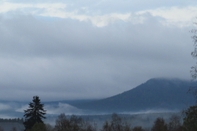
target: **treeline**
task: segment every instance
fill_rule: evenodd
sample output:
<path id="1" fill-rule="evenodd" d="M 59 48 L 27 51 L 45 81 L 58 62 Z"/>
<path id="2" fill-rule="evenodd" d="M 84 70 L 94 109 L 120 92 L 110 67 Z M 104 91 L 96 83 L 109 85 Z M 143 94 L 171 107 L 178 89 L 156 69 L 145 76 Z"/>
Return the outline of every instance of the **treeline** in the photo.
<path id="1" fill-rule="evenodd" d="M 101 128 L 98 128 L 96 123 L 85 120 L 78 116 L 73 115 L 71 116 L 67 116 L 64 114 L 60 114 L 57 118 L 54 126 L 52 126 L 49 124 L 42 123 L 38 123 L 34 124 L 32 128 L 27 130 L 28 131 L 184 131 L 183 125 L 182 125 L 180 116 L 176 115 L 172 115 L 168 123 L 166 123 L 164 119 L 159 117 L 155 120 L 153 125 L 152 127 L 148 129 L 144 129 L 143 126 L 137 126 L 133 127 L 132 124 L 125 119 L 124 119 L 117 114 L 116 115 L 115 113 L 111 115 L 111 119 L 107 121 L 104 122 Z M 2 122 L 23 122 L 23 119 L 22 119 L 16 118 L 18 119 L 0 119 L 1 120 L 5 120 Z M 17 131 L 17 128 L 13 127 L 10 131 Z M 0 127 L 0 131 L 4 131 L 3 128 Z"/>
<path id="2" fill-rule="evenodd" d="M 114 113 L 114 114 L 111 115 L 111 119 L 107 121 L 105 121 L 100 129 L 97 127 L 97 123 L 87 121 L 78 116 L 73 115 L 71 116 L 67 116 L 64 114 L 60 114 L 57 118 L 55 124 L 55 126 L 52 126 L 48 124 L 41 123 L 37 123 L 29 130 L 26 131 L 185 131 L 181 122 L 182 121 L 180 116 L 176 115 L 172 115 L 168 123 L 166 123 L 164 119 L 159 117 L 155 120 L 152 127 L 148 129 L 143 128 L 143 124 L 142 126 L 137 126 L 133 127 L 132 124 L 127 121 L 119 116 L 119 115 Z"/>
<path id="3" fill-rule="evenodd" d="M 0 118 L 0 122 L 16 122 L 23 123 L 23 119 L 21 118 L 12 118 L 8 119 Z"/>

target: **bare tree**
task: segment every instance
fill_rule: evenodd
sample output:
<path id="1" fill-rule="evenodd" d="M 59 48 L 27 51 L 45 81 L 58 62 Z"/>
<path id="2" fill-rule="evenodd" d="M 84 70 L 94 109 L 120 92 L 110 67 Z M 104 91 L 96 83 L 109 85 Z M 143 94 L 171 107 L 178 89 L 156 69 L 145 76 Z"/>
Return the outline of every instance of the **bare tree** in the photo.
<path id="1" fill-rule="evenodd" d="M 170 122 L 168 124 L 168 131 L 181 131 L 182 127 L 181 121 L 181 117 L 177 115 L 172 115 L 170 118 Z"/>
<path id="2" fill-rule="evenodd" d="M 166 124 L 164 119 L 162 118 L 157 118 L 154 123 L 153 127 L 152 127 L 151 131 L 167 131 L 167 124 Z"/>
<path id="3" fill-rule="evenodd" d="M 65 114 L 60 114 L 57 119 L 56 121 L 55 130 L 56 131 L 62 131 L 67 130 L 68 126 L 69 126 L 69 122 L 68 119 L 67 119 Z"/>
<path id="4" fill-rule="evenodd" d="M 83 120 L 81 119 L 83 118 L 78 117 L 74 115 L 73 115 L 69 118 L 67 118 L 65 114 L 60 114 L 57 119 L 56 122 L 55 129 L 54 127 L 55 131 L 95 131 L 96 129 L 91 125 Z"/>
<path id="5" fill-rule="evenodd" d="M 101 131 L 112 131 L 110 124 L 109 124 L 107 120 L 103 125 L 103 127 Z"/>
<path id="6" fill-rule="evenodd" d="M 53 127 L 49 124 L 45 124 L 46 128 L 47 131 L 53 131 Z"/>
<path id="7" fill-rule="evenodd" d="M 123 122 L 121 118 L 121 116 L 120 118 L 117 114 L 113 113 L 115 114 L 112 114 L 112 118 L 110 123 L 106 121 L 103 126 L 102 131 L 131 131 L 130 126 L 126 123 L 128 122 Z"/>
<path id="8" fill-rule="evenodd" d="M 192 57 L 196 59 L 197 59 L 197 29 L 192 29 L 194 30 L 191 30 L 192 35 L 193 33 L 192 37 L 194 49 L 191 53 Z M 197 63 L 196 61 L 195 65 L 192 66 L 190 71 L 193 83 L 194 82 L 196 82 L 197 78 Z M 197 86 L 193 85 L 195 86 L 191 86 L 189 90 L 189 92 L 193 94 L 196 98 L 197 101 Z"/>
<path id="9" fill-rule="evenodd" d="M 141 126 L 137 126 L 133 128 L 132 131 L 145 131 Z"/>
<path id="10" fill-rule="evenodd" d="M 11 127 L 13 128 L 9 131 L 17 131 L 16 127 Z"/>

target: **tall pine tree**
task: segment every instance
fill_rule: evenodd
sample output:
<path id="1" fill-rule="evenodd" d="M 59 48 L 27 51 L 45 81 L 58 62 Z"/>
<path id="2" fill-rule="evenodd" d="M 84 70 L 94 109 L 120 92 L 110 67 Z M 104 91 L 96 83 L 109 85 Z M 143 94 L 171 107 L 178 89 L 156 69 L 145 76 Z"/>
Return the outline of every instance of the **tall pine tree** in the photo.
<path id="1" fill-rule="evenodd" d="M 24 114 L 25 120 L 23 124 L 24 124 L 25 128 L 25 130 L 31 129 L 34 125 L 34 124 L 39 123 L 44 123 L 42 119 L 44 119 L 47 117 L 43 116 L 46 114 L 46 110 L 44 110 L 44 104 L 42 104 L 41 105 L 40 100 L 38 96 L 34 96 L 32 102 L 29 103 L 29 108 L 26 110 L 24 110 Z"/>

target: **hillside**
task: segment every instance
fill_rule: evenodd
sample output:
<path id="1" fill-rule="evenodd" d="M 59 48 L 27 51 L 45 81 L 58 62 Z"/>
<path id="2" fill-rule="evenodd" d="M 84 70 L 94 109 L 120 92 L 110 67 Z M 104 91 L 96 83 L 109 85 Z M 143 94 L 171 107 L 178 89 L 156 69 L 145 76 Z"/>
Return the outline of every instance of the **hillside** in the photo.
<path id="1" fill-rule="evenodd" d="M 104 99 L 81 103 L 69 103 L 72 105 L 78 108 L 97 112 L 129 112 L 136 111 L 155 110 L 159 109 L 168 110 L 181 110 L 188 107 L 190 105 L 194 103 L 194 97 L 190 94 L 188 92 L 189 87 L 195 84 L 188 81 L 176 79 L 151 79 L 146 82 L 130 90 L 114 96 Z"/>

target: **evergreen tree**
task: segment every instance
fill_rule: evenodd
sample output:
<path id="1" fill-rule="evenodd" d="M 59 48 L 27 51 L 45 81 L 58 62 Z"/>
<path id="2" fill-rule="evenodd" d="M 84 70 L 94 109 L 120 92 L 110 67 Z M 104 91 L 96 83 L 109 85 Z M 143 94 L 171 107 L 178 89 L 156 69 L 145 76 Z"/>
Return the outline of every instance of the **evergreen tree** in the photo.
<path id="1" fill-rule="evenodd" d="M 41 120 L 47 118 L 44 115 L 46 114 L 46 110 L 44 110 L 44 104 L 42 104 L 41 105 L 40 100 L 38 96 L 34 96 L 32 102 L 30 102 L 29 107 L 27 110 L 24 110 L 24 114 L 25 120 L 23 124 L 24 124 L 25 128 L 25 130 L 31 129 L 34 125 L 36 123 L 43 123 L 43 120 Z"/>

